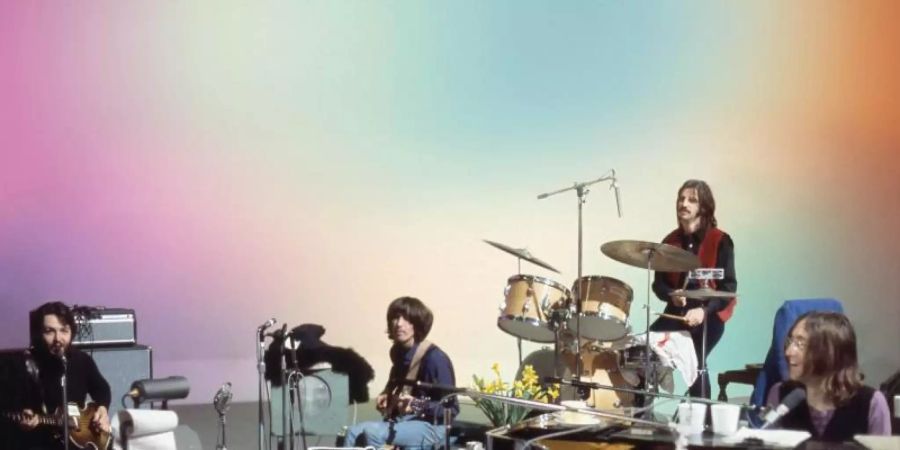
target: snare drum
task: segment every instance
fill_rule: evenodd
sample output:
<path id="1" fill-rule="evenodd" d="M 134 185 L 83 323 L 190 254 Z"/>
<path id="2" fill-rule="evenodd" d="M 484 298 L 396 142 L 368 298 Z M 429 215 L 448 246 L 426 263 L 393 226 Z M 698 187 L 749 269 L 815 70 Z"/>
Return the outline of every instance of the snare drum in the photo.
<path id="1" fill-rule="evenodd" d="M 607 341 L 612 341 L 620 339 L 626 335 L 628 331 L 627 319 L 630 311 L 630 305 L 634 294 L 630 286 L 615 278 L 602 276 L 587 276 L 577 279 L 572 288 L 573 300 L 581 304 L 580 334 L 590 340 Z M 576 321 L 577 317 L 571 317 L 568 322 L 568 328 L 574 332 L 577 325 Z"/>
<path id="2" fill-rule="evenodd" d="M 517 275 L 509 278 L 504 294 L 505 300 L 500 309 L 500 315 L 498 319 L 498 328 L 514 336 L 534 342 L 550 343 L 555 341 L 555 331 L 551 325 L 548 317 L 553 309 L 566 307 L 569 299 L 569 292 L 566 287 L 550 279 L 529 275 Z"/>
<path id="3" fill-rule="evenodd" d="M 619 367 L 628 370 L 643 370 L 646 356 L 646 345 L 634 345 L 620 350 L 619 351 Z M 650 359 L 650 363 L 658 366 L 661 364 L 659 355 L 651 350 Z"/>

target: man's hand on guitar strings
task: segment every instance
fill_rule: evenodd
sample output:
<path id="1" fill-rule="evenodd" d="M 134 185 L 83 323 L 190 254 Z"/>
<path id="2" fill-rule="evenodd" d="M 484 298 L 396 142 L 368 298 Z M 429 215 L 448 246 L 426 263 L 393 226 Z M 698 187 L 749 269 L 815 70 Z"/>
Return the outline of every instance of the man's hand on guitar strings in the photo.
<path id="1" fill-rule="evenodd" d="M 376 408 L 379 412 L 384 413 L 385 409 L 387 408 L 388 394 L 384 393 L 380 393 L 376 398 Z"/>
<path id="2" fill-rule="evenodd" d="M 95 431 L 99 430 L 105 432 L 110 432 L 111 430 L 110 422 L 107 410 L 105 406 L 99 406 L 93 415 L 91 419 L 91 426 Z"/>
<path id="3" fill-rule="evenodd" d="M 26 431 L 30 431 L 36 428 L 39 423 L 39 419 L 37 415 L 33 411 L 29 409 L 24 409 L 22 413 L 22 417 L 19 424 L 22 429 Z"/>
<path id="4" fill-rule="evenodd" d="M 411 402 L 414 398 L 410 395 L 405 393 L 401 393 L 399 397 L 397 410 L 404 414 L 409 414 L 413 412 Z"/>

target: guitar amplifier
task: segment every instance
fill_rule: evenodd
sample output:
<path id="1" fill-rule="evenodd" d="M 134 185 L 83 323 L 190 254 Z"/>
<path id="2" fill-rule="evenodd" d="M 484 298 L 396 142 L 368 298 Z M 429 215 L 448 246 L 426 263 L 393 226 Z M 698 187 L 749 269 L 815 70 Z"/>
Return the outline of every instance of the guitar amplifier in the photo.
<path id="1" fill-rule="evenodd" d="M 127 346 L 136 344 L 136 324 L 135 313 L 133 309 L 115 308 L 91 308 L 81 307 L 73 309 L 78 330 L 77 335 L 73 336 L 72 345 L 83 348 L 88 347 Z"/>

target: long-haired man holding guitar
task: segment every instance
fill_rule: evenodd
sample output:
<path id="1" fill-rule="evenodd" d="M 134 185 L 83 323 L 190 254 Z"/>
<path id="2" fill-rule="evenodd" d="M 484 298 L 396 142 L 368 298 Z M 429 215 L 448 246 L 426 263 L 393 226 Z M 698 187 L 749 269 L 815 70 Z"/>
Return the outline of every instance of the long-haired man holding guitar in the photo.
<path id="1" fill-rule="evenodd" d="M 45 426 L 47 417 L 53 417 L 57 413 L 63 411 L 61 378 L 66 368 L 67 399 L 70 404 L 77 403 L 79 408 L 84 409 L 87 394 L 99 406 L 90 414 L 89 427 L 97 433 L 110 431 L 110 423 L 107 411 L 111 400 L 110 386 L 100 373 L 94 360 L 87 354 L 71 346 L 72 337 L 77 331 L 77 325 L 69 307 L 59 302 L 48 302 L 30 313 L 31 348 L 26 356 L 26 369 L 29 377 L 25 387 L 25 407 L 18 416 L 19 425 L 22 430 L 23 448 L 39 448 L 44 449 L 63 448 L 64 444 L 58 437 L 63 434 L 61 428 Z"/>
<path id="2" fill-rule="evenodd" d="M 409 386 L 415 381 L 454 386 L 455 378 L 452 362 L 444 351 L 425 340 L 433 323 L 433 314 L 421 300 L 411 297 L 400 297 L 388 306 L 387 315 L 388 336 L 393 342 L 390 352 L 392 366 L 388 382 L 384 390 L 376 399 L 376 406 L 384 417 L 383 421 L 362 422 L 349 428 L 345 438 L 345 446 L 371 446 L 378 448 L 387 445 L 399 446 L 405 449 L 427 449 L 441 445 L 444 439 L 443 419 L 444 407 L 441 403 L 442 392 Z M 458 404 L 454 398 L 449 406 L 453 417 L 459 412 Z"/>

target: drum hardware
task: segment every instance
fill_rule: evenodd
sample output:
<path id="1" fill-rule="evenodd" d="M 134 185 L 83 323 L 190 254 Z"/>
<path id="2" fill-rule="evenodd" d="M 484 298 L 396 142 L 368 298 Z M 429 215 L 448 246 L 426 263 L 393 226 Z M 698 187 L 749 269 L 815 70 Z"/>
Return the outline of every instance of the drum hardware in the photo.
<path id="1" fill-rule="evenodd" d="M 583 205 L 586 201 L 587 194 L 590 192 L 588 187 L 597 183 L 605 181 L 611 181 L 610 188 L 615 190 L 615 195 L 619 216 L 621 219 L 621 208 L 619 194 L 615 169 L 611 169 L 608 173 L 597 179 L 585 182 L 574 182 L 573 186 L 537 195 L 538 200 L 569 191 L 574 190 L 577 197 L 578 224 L 577 273 L 578 280 L 582 278 L 583 272 Z M 575 319 L 575 336 L 577 348 L 581 348 L 580 342 L 581 330 L 581 305 L 576 302 Z M 579 366 L 577 372 L 580 372 L 580 360 L 577 360 Z"/>
<path id="2" fill-rule="evenodd" d="M 639 268 L 646 269 L 647 276 L 645 313 L 646 317 L 645 335 L 649 336 L 650 320 L 650 296 L 653 271 L 684 272 L 698 268 L 700 264 L 698 256 L 677 247 L 662 243 L 628 240 L 605 242 L 601 247 L 601 252 L 614 260 Z M 647 394 L 658 391 L 658 386 L 650 380 L 655 380 L 654 368 L 650 364 L 651 347 L 649 338 L 645 344 L 645 361 L 644 370 L 647 377 L 646 390 Z"/>

